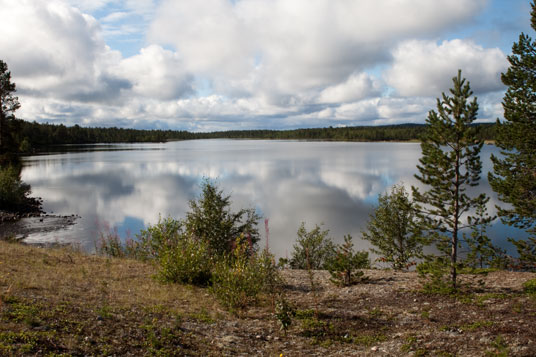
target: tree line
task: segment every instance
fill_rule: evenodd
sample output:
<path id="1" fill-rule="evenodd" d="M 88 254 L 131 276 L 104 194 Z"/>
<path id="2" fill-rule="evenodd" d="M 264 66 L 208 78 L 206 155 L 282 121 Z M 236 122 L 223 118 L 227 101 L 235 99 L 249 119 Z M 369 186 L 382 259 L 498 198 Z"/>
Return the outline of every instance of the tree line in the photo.
<path id="1" fill-rule="evenodd" d="M 171 130 L 145 130 L 111 127 L 82 127 L 78 125 L 68 126 L 57 124 L 30 122 L 12 117 L 9 121 L 4 120 L 5 138 L 3 148 L 4 152 L 14 152 L 25 153 L 41 150 L 54 145 L 67 145 L 106 143 L 161 142 L 183 140 L 210 139 L 253 139 L 276 140 L 312 140 L 373 142 L 382 141 L 418 141 L 421 137 L 425 124 L 408 124 L 377 126 L 361 126 L 333 128 L 334 127 L 285 130 L 238 130 L 207 132 L 195 132 Z M 481 123 L 476 125 L 479 129 L 478 138 L 482 140 L 494 141 L 496 123 Z"/>

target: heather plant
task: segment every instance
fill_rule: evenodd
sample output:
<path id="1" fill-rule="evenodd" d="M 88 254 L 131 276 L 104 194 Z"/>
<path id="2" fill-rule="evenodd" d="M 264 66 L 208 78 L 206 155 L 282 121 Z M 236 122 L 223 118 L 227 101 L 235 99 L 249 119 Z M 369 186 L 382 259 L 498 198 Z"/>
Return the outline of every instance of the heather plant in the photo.
<path id="1" fill-rule="evenodd" d="M 298 237 L 296 244 L 294 244 L 290 264 L 291 268 L 296 269 L 307 269 L 309 270 L 324 269 L 327 263 L 335 254 L 335 246 L 331 239 L 328 236 L 330 230 L 322 230 L 320 226 L 316 225 L 314 229 L 310 231 L 306 230 L 304 221 L 302 223 L 297 233 Z"/>
<path id="2" fill-rule="evenodd" d="M 367 279 L 364 276 L 364 272 L 360 270 L 370 268 L 370 263 L 369 256 L 367 251 L 354 251 L 353 246 L 352 238 L 349 234 L 344 237 L 344 243 L 336 247 L 335 255 L 328 261 L 327 268 L 331 276 L 331 281 L 335 284 L 341 286 L 349 286 Z"/>

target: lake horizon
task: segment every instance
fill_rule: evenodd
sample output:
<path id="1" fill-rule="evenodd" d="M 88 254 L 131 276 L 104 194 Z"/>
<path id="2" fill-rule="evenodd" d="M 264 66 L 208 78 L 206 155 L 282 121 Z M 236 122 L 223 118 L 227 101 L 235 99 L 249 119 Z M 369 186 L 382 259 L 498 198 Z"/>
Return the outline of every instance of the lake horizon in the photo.
<path id="1" fill-rule="evenodd" d="M 158 222 L 159 217 L 183 218 L 188 210 L 188 201 L 199 197 L 202 181 L 207 178 L 214 181 L 225 194 L 231 196 L 233 210 L 244 208 L 254 208 L 262 218 L 259 222 L 260 248 L 265 244 L 264 218 L 269 220 L 269 242 L 271 251 L 278 257 L 290 256 L 299 226 L 304 221 L 308 230 L 321 223 L 336 243 L 341 243 L 345 234 L 353 235 L 356 250 L 369 249 L 370 245 L 360 238 L 379 196 L 395 184 L 403 184 L 409 192 L 412 185 L 421 186 L 414 176 L 421 153 L 420 144 L 413 142 L 349 142 L 288 140 L 204 139 L 150 143 L 86 145 L 82 151 L 54 152 L 24 157 L 22 179 L 32 186 L 32 195 L 44 198 L 43 211 L 60 215 L 80 215 L 80 219 L 66 230 L 32 235 L 24 240 L 30 243 L 75 243 L 85 251 L 93 252 L 99 233 L 115 228 L 122 239 L 135 236 L 140 230 Z M 487 173 L 491 167 L 489 155 L 500 151 L 493 145 L 484 145 L 481 155 L 483 166 L 481 184 L 475 192 L 485 192 L 491 197 L 488 207 L 491 215 L 499 202 L 487 183 Z M 506 235 L 518 234 L 496 221 L 489 234 L 494 242 L 512 252 L 513 248 L 506 243 Z"/>

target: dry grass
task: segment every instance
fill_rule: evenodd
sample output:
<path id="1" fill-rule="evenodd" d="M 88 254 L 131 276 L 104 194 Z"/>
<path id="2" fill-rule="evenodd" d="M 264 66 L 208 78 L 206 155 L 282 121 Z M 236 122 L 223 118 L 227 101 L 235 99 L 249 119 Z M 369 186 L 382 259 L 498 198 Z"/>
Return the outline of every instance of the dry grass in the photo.
<path id="1" fill-rule="evenodd" d="M 0 355 L 12 356 L 155 355 L 211 355 L 316 356 L 338 355 L 347 356 L 380 355 L 480 356 L 493 355 L 533 356 L 536 349 L 536 298 L 523 292 L 522 284 L 536 275 L 529 273 L 495 272 L 488 275 L 463 275 L 460 279 L 474 287 L 458 297 L 419 293 L 420 284 L 416 274 L 376 270 L 366 271 L 369 282 L 341 289 L 329 283 L 329 273 L 321 271 L 315 272 L 319 291 L 312 292 L 306 271 L 284 271 L 286 297 L 299 310 L 287 334 L 281 332 L 268 302 L 243 312 L 239 317 L 224 312 L 206 289 L 177 285 L 165 285 L 153 280 L 154 267 L 137 261 L 90 256 L 64 249 L 45 249 L 0 242 Z"/>
<path id="2" fill-rule="evenodd" d="M 201 354 L 206 348 L 203 336 L 184 336 L 185 343 L 179 333 L 178 340 L 161 344 L 150 340 L 151 336 L 178 330 L 179 322 L 185 319 L 202 316 L 208 321 L 219 318 L 222 314 L 216 302 L 202 289 L 178 285 L 163 285 L 153 279 L 154 269 L 151 265 L 126 259 L 111 259 L 86 255 L 67 249 L 45 249 L 0 242 L 0 308 L 3 315 L 0 323 L 0 353 L 15 354 L 25 351 L 35 353 L 61 350 L 85 354 L 105 354 L 109 351 L 138 355 L 152 349 L 155 353 L 159 350 L 166 352 L 168 348 L 185 353 Z M 37 338 L 41 343 L 32 344 L 13 342 L 5 333 L 10 330 L 20 333 L 19 339 L 23 341 L 29 338 L 25 333 L 31 333 L 31 340 Z M 51 345 L 42 349 L 41 337 L 50 340 Z M 125 344 L 127 348 L 117 350 L 120 344 Z M 140 339 L 126 343 L 124 339 Z M 129 331 L 120 331 L 124 326 Z"/>

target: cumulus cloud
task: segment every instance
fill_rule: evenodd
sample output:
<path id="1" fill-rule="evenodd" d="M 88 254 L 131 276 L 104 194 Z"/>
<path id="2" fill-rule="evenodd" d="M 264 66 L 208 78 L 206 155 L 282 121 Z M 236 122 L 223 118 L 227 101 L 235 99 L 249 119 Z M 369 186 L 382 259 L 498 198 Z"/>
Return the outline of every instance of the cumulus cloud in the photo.
<path id="1" fill-rule="evenodd" d="M 49 0 L 0 0 L 0 32 L 0 49 L 13 74 L 23 106 L 20 112 L 25 119 L 88 125 L 116 125 L 142 128 L 155 127 L 195 130 L 211 130 L 237 128 L 288 128 L 335 125 L 383 124 L 402 122 L 423 122 L 427 111 L 434 106 L 433 99 L 450 86 L 450 79 L 460 66 L 477 93 L 499 93 L 502 89 L 497 74 L 505 69 L 505 56 L 500 50 L 485 48 L 469 40 L 431 41 L 446 31 L 472 20 L 487 5 L 487 0 L 436 0 L 379 0 L 372 2 L 348 0 L 203 0 Z M 498 95 L 490 95 L 480 108 L 486 118 L 499 113 Z M 135 49 L 121 52 L 112 49 L 127 43 L 136 43 Z"/>
<path id="2" fill-rule="evenodd" d="M 192 93 L 192 83 L 193 77 L 185 71 L 182 62 L 178 54 L 164 49 L 157 45 L 151 45 L 148 47 L 141 49 L 140 54 L 125 59 L 121 61 L 116 71 L 122 78 L 127 78 L 132 82 L 133 86 L 132 90 L 136 94 L 146 97 L 164 100 L 177 99 L 185 95 Z"/>
<path id="3" fill-rule="evenodd" d="M 335 85 L 345 80 L 352 74 L 379 62 L 389 60 L 389 47 L 405 36 L 435 33 L 453 24 L 468 20 L 486 4 L 485 0 L 468 2 L 460 0 L 445 0 L 432 2 L 419 0 L 359 2 L 348 0 L 334 2 L 327 0 L 298 0 L 294 1 L 278 0 L 245 0 L 233 2 L 226 0 L 210 0 L 199 2 L 183 0 L 167 0 L 162 4 L 153 23 L 149 38 L 155 42 L 172 45 L 184 56 L 187 67 L 192 70 L 211 74 L 242 78 L 246 77 L 257 68 L 257 90 L 265 90 L 284 95 Z"/>
<path id="4" fill-rule="evenodd" d="M 356 101 L 367 97 L 380 95 L 381 85 L 378 80 L 365 73 L 361 73 L 357 74 L 353 74 L 344 82 L 325 88 L 320 94 L 318 101 L 321 103 L 343 103 Z"/>
<path id="5" fill-rule="evenodd" d="M 462 75 L 470 81 L 471 87 L 476 94 L 497 91 L 504 88 L 500 80 L 500 74 L 506 71 L 507 67 L 506 55 L 499 48 L 486 49 L 469 40 L 456 39 L 438 44 L 434 41 L 409 40 L 399 45 L 393 52 L 394 61 L 392 67 L 386 72 L 385 77 L 386 82 L 396 89 L 398 93 L 404 96 L 439 96 L 441 92 L 445 92 L 453 86 L 451 78 L 457 74 L 458 69 L 462 69 Z"/>

